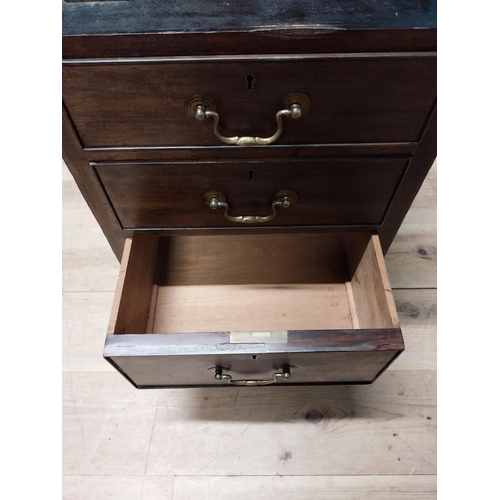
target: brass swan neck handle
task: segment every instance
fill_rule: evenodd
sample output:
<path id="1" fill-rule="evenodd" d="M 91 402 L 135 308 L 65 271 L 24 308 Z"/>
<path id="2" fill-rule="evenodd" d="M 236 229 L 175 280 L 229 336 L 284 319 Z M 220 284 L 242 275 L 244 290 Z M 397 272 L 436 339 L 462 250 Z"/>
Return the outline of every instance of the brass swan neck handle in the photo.
<path id="1" fill-rule="evenodd" d="M 214 120 L 214 134 L 222 143 L 231 145 L 248 147 L 249 146 L 268 145 L 273 143 L 281 136 L 283 129 L 282 117 L 286 117 L 295 120 L 308 115 L 311 105 L 310 100 L 306 95 L 298 93 L 292 93 L 285 97 L 282 104 L 282 108 L 275 114 L 277 125 L 277 130 L 271 137 L 245 136 L 237 136 L 227 137 L 222 135 L 219 131 L 219 126 L 220 116 L 216 109 L 215 103 L 211 98 L 198 95 L 192 96 L 186 103 L 186 110 L 189 115 L 199 121 L 201 121 L 211 118 Z"/>
<path id="2" fill-rule="evenodd" d="M 230 369 L 219 366 L 208 369 L 214 372 L 214 378 L 219 381 L 226 380 L 229 384 L 241 386 L 255 386 L 270 385 L 275 383 L 282 379 L 287 380 L 291 378 L 291 369 L 296 369 L 297 367 L 290 365 L 279 367 L 275 369 L 282 371 L 273 373 L 270 379 L 249 379 L 237 380 L 233 379 L 231 375 L 223 372 L 226 372 Z"/>
<path id="3" fill-rule="evenodd" d="M 287 208 L 296 203 L 298 199 L 297 195 L 294 191 L 288 190 L 282 190 L 275 194 L 274 199 L 271 206 L 272 210 L 271 214 L 267 216 L 246 215 L 236 216 L 229 215 L 229 206 L 226 201 L 226 197 L 223 193 L 216 191 L 210 191 L 204 194 L 205 203 L 212 209 L 224 208 L 224 217 L 231 222 L 252 224 L 255 223 L 265 223 L 275 218 L 277 214 L 276 208 L 279 207 Z"/>
<path id="4" fill-rule="evenodd" d="M 280 136 L 283 130 L 282 117 L 284 116 L 288 116 L 294 119 L 299 119 L 302 115 L 302 110 L 299 104 L 293 104 L 287 109 L 282 109 L 276 113 L 277 131 L 272 136 L 268 137 L 237 136 L 227 137 L 220 134 L 218 127 L 220 117 L 217 112 L 208 110 L 202 105 L 197 106 L 195 114 L 195 118 L 200 121 L 209 118 L 214 118 L 214 133 L 218 139 L 222 142 L 230 145 L 243 146 L 268 145 L 274 143 Z"/>

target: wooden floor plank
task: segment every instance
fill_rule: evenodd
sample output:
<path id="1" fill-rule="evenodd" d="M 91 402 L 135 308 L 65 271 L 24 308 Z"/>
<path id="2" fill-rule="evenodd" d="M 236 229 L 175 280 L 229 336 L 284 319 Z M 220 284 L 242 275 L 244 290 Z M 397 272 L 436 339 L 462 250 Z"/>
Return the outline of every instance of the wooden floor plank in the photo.
<path id="1" fill-rule="evenodd" d="M 290 387 L 285 389 L 269 387 L 259 391 L 237 390 L 230 388 L 178 391 L 165 391 L 161 395 L 151 444 L 146 474 L 207 475 L 246 475 L 250 469 L 254 475 L 358 475 L 387 474 L 435 474 L 436 391 L 434 371 L 392 371 L 371 386 Z"/>
<path id="2" fill-rule="evenodd" d="M 436 193 L 437 163 L 431 169 L 420 191 L 414 201 L 386 256 L 386 263 L 392 288 L 435 288 L 437 284 L 437 246 L 436 213 Z"/>
<path id="3" fill-rule="evenodd" d="M 435 289 L 402 289 L 393 291 L 406 349 L 391 366 L 391 370 L 436 370 L 437 330 L 437 293 Z"/>
<path id="4" fill-rule="evenodd" d="M 397 235 L 393 243 L 386 256 L 386 263 L 391 284 L 393 289 L 402 288 L 436 288 L 437 284 L 437 259 L 436 236 L 436 228 L 427 226 L 416 228 L 409 225 L 403 225 Z"/>
<path id="5" fill-rule="evenodd" d="M 175 478 L 174 493 L 173 500 L 227 500 L 242 499 L 275 500 L 281 498 L 288 500 L 356 500 L 362 499 L 379 500 L 432 500 L 436 498 L 436 478 L 432 476 L 404 476 L 323 476 L 305 477 L 283 476 L 201 477 L 193 476 L 179 476 Z"/>
<path id="6" fill-rule="evenodd" d="M 63 475 L 144 475 L 147 463 L 150 443 L 159 396 L 156 391 L 137 391 L 116 372 L 108 373 L 63 373 Z"/>
<path id="7" fill-rule="evenodd" d="M 63 237 L 63 247 L 63 254 L 62 258 L 64 271 L 63 276 L 63 291 L 114 291 L 119 268 L 119 263 L 109 249 L 104 249 L 101 243 L 97 244 L 93 243 L 102 235 L 101 229 L 71 230 Z"/>
<path id="8" fill-rule="evenodd" d="M 92 372 L 115 371 L 102 357 L 105 334 L 107 329 L 114 296 L 114 292 L 63 292 L 62 304 L 63 316 L 62 361 L 63 372 Z"/>
<path id="9" fill-rule="evenodd" d="M 119 268 L 119 264 L 110 247 L 102 231 L 83 198 L 66 166 L 62 165 L 62 190 L 63 206 L 62 229 L 62 243 L 63 291 L 114 291 Z"/>
<path id="10" fill-rule="evenodd" d="M 374 384 L 366 386 L 278 387 L 245 388 L 175 389 L 159 391 L 137 391 L 116 373 L 64 374 L 63 452 L 64 474 L 71 475 L 246 475 L 250 471 L 255 475 L 367 475 L 390 474 L 436 474 L 436 389 L 435 370 L 422 371 L 389 371 Z"/>
<path id="11" fill-rule="evenodd" d="M 62 500 L 106 500 L 110 499 L 125 500 L 171 500 L 173 497 L 173 490 L 174 478 L 167 476 L 64 476 L 62 482 Z"/>

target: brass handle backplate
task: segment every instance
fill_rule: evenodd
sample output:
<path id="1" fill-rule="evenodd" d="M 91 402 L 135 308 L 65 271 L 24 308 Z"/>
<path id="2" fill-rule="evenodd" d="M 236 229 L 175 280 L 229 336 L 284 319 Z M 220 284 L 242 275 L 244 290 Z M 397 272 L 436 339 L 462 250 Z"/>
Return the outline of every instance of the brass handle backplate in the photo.
<path id="1" fill-rule="evenodd" d="M 290 365 L 279 367 L 275 368 L 282 371 L 273 373 L 270 379 L 250 379 L 236 380 L 232 378 L 232 376 L 227 373 L 230 369 L 220 366 L 209 368 L 209 371 L 214 371 L 214 378 L 219 381 L 224 380 L 233 385 L 244 386 L 255 386 L 270 385 L 275 383 L 282 379 L 287 380 L 291 379 L 291 369 L 297 369 L 297 367 Z"/>
<path id="2" fill-rule="evenodd" d="M 229 206 L 226 201 L 226 197 L 223 193 L 216 191 L 210 191 L 204 194 L 205 203 L 212 209 L 224 208 L 224 217 L 231 222 L 252 224 L 255 223 L 265 223 L 275 218 L 277 214 L 276 208 L 279 207 L 287 208 L 296 203 L 298 199 L 297 195 L 294 191 L 288 190 L 282 190 L 275 194 L 272 204 L 272 213 L 267 216 L 244 215 L 238 216 L 232 216 L 228 214 Z"/>
<path id="3" fill-rule="evenodd" d="M 227 137 L 220 134 L 218 128 L 220 116 L 215 109 L 215 103 L 210 99 L 196 95 L 189 99 L 187 103 L 187 110 L 190 115 L 197 120 L 202 121 L 208 118 L 214 118 L 214 133 L 219 140 L 226 144 L 240 146 L 245 146 L 268 145 L 274 143 L 280 136 L 283 130 L 282 117 L 288 117 L 296 120 L 307 114 L 310 107 L 310 100 L 303 94 L 290 94 L 285 98 L 283 103 L 284 109 L 279 110 L 275 115 L 277 123 L 277 130 L 272 136 L 268 137 L 239 136 Z"/>

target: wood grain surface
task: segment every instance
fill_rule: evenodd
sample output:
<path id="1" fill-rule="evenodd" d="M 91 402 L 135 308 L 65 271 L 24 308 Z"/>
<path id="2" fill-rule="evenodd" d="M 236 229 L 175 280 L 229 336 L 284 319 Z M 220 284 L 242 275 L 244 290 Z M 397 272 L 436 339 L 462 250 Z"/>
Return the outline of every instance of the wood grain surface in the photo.
<path id="1" fill-rule="evenodd" d="M 236 223 L 225 218 L 223 209 L 211 209 L 205 201 L 204 194 L 214 190 L 224 194 L 229 207 L 228 216 L 254 215 L 267 216 L 273 213 L 272 206 L 275 194 L 285 189 L 294 191 L 298 198 L 297 202 L 288 208 L 277 207 L 277 216 L 268 223 L 253 226 L 347 225 L 380 224 L 409 162 L 409 158 L 384 158 L 372 157 L 368 159 L 359 158 L 337 159 L 287 160 L 207 163 L 201 162 L 139 164 L 99 164 L 95 167 L 101 182 L 123 227 L 134 229 L 190 227 L 214 227 L 249 228 L 252 224 Z"/>
<path id="2" fill-rule="evenodd" d="M 186 111 L 187 102 L 193 95 L 202 95 L 212 100 L 221 118 L 219 129 L 224 136 L 273 136 L 277 127 L 275 115 L 283 106 L 284 98 L 291 93 L 304 93 L 311 101 L 310 111 L 298 120 L 284 119 L 282 135 L 275 144 L 321 144 L 344 143 L 414 142 L 418 140 L 436 98 L 436 54 L 407 54 L 345 55 L 328 55 L 289 57 L 283 56 L 241 59 L 235 58 L 168 60 L 152 59 L 148 62 L 128 60 L 91 64 L 87 62 L 63 64 L 63 99 L 83 145 L 89 147 L 194 146 L 221 145 L 221 141 L 214 135 L 212 118 L 199 122 Z M 252 89 L 248 88 L 248 75 L 252 76 Z"/>
<path id="3" fill-rule="evenodd" d="M 386 258 L 387 265 L 407 349 L 377 382 L 371 386 L 291 387 L 280 391 L 270 387 L 256 392 L 219 389 L 136 391 L 101 358 L 119 265 L 67 170 L 63 169 L 63 294 L 63 499 L 70 500 L 109 498 L 161 500 L 233 498 L 236 491 L 240 498 L 313 498 L 430 500 L 436 498 L 436 283 L 435 187 L 437 167 L 432 168 Z"/>
<path id="4" fill-rule="evenodd" d="M 62 36 L 63 59 L 86 58 L 110 58 L 129 57 L 131 53 L 138 57 L 148 57 L 229 54 L 237 55 L 248 54 L 291 54 L 368 52 L 437 51 L 437 32 L 435 28 L 422 30 L 410 29 L 363 29 L 346 31 L 333 29 L 311 28 L 307 29 L 290 27 L 282 30 L 276 29 L 270 30 L 264 27 L 251 32 L 224 32 L 153 33 L 146 36 L 139 34 L 121 34 L 89 36 L 82 35 Z"/>

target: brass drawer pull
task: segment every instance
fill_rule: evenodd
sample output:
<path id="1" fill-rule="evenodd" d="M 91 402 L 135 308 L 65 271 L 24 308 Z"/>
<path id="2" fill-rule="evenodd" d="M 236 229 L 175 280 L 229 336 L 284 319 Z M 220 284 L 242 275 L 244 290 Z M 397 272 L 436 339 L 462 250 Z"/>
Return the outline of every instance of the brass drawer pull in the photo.
<path id="1" fill-rule="evenodd" d="M 279 207 L 287 208 L 296 203 L 298 199 L 297 195 L 294 191 L 288 190 L 282 190 L 275 194 L 272 209 L 273 213 L 267 216 L 241 215 L 243 216 L 232 216 L 228 214 L 229 206 L 226 201 L 226 197 L 223 193 L 216 191 L 210 191 L 204 194 L 205 203 L 212 209 L 224 208 L 224 215 L 227 220 L 238 223 L 246 223 L 250 224 L 255 223 L 264 223 L 274 219 L 277 214 L 276 207 L 281 206 Z"/>
<path id="2" fill-rule="evenodd" d="M 241 386 L 253 386 L 270 385 L 276 383 L 279 379 L 283 379 L 287 380 L 291 378 L 291 368 L 297 368 L 294 366 L 290 366 L 278 367 L 277 370 L 281 369 L 281 372 L 277 372 L 273 374 L 271 379 L 256 379 L 238 380 L 234 380 L 231 375 L 223 372 L 227 372 L 230 369 L 218 366 L 218 367 L 208 369 L 215 371 L 214 378 L 217 380 L 226 380 L 229 384 Z"/>
<path id="3" fill-rule="evenodd" d="M 220 118 L 219 114 L 215 111 L 215 105 L 211 99 L 205 98 L 198 96 L 193 96 L 188 103 L 188 113 L 197 120 L 202 121 L 208 118 L 214 118 L 214 133 L 219 140 L 226 144 L 240 146 L 245 146 L 268 145 L 274 143 L 280 136 L 283 130 L 282 119 L 283 116 L 291 118 L 296 120 L 306 115 L 309 110 L 310 102 L 306 95 L 300 94 L 291 94 L 285 98 L 283 105 L 285 107 L 276 113 L 277 129 L 275 133 L 269 137 L 235 136 L 231 137 L 227 137 L 220 134 L 218 128 Z"/>

